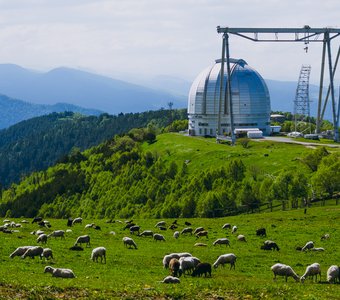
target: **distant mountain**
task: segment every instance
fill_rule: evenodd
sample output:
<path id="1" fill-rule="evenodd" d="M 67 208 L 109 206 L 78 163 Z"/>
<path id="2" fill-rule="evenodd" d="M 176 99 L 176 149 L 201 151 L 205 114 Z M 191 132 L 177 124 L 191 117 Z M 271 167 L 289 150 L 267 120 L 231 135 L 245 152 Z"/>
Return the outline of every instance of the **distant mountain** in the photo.
<path id="1" fill-rule="evenodd" d="M 19 122 L 25 120 L 35 117 L 52 113 L 53 112 L 59 112 L 70 111 L 80 113 L 84 115 L 98 115 L 102 113 L 101 111 L 93 109 L 87 109 L 77 106 L 69 104 L 63 103 L 59 103 L 52 105 L 48 105 L 34 104 L 23 101 L 22 100 L 14 99 L 8 97 L 0 94 L 0 129 L 6 128 Z"/>
<path id="2" fill-rule="evenodd" d="M 149 88 L 119 80 L 83 71 L 67 68 L 60 68 L 54 69 L 46 73 L 41 73 L 25 69 L 16 65 L 8 64 L 0 64 L 0 93 L 16 98 L 23 99 L 30 102 L 38 104 L 54 104 L 62 102 L 88 108 L 95 108 L 113 114 L 145 111 L 159 109 L 166 106 L 169 101 L 174 102 L 174 108 L 182 108 L 187 106 L 187 98 L 176 93 L 172 94 L 165 91 Z"/>

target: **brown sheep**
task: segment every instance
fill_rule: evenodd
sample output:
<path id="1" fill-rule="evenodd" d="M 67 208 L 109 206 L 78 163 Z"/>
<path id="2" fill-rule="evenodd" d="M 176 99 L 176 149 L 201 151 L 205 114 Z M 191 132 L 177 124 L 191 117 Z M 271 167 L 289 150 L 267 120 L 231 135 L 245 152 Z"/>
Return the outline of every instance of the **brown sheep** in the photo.
<path id="1" fill-rule="evenodd" d="M 178 259 L 176 258 L 172 258 L 169 263 L 169 266 L 170 274 L 175 277 L 179 277 L 183 274 L 182 273 L 180 269 L 180 263 Z"/>

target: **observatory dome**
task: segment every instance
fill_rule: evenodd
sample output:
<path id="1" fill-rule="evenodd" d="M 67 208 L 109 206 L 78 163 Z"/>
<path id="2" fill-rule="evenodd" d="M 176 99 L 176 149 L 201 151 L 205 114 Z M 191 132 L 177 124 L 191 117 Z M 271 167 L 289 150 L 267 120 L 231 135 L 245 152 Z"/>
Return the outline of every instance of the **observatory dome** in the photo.
<path id="1" fill-rule="evenodd" d="M 214 65 L 209 67 L 199 74 L 192 84 L 189 94 L 188 101 L 189 135 L 208 135 L 213 136 L 217 133 L 222 134 L 224 133 L 229 134 L 231 130 L 230 127 L 230 110 L 228 98 L 225 92 L 227 84 L 227 70 L 226 63 L 224 67 L 222 99 L 220 106 L 220 86 L 221 60 L 216 60 Z M 263 78 L 242 59 L 230 59 L 232 106 L 232 110 L 234 129 L 259 128 L 265 136 L 270 134 L 270 99 L 268 89 Z"/>

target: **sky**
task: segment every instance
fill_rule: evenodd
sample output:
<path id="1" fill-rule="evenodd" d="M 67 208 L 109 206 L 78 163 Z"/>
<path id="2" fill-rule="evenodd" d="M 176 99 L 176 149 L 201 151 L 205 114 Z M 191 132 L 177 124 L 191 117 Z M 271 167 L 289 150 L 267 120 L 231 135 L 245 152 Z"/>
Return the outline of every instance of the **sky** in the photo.
<path id="1" fill-rule="evenodd" d="M 35 70 L 44 71 L 63 66 L 85 70 L 119 79 L 168 75 L 191 81 L 204 69 L 221 56 L 221 36 L 216 32 L 216 27 L 301 27 L 308 25 L 313 28 L 328 27 L 340 28 L 340 0 L 311 1 L 307 0 L 138 0 L 0 0 L 0 63 L 11 63 Z M 303 49 L 305 45 L 301 43 L 255 43 L 236 36 L 230 36 L 230 51 L 231 57 L 244 59 L 266 79 L 297 81 L 302 64 L 312 65 L 311 82 L 319 84 L 322 43 L 310 43 L 307 54 Z M 333 58 L 340 43 L 339 36 L 333 43 Z"/>

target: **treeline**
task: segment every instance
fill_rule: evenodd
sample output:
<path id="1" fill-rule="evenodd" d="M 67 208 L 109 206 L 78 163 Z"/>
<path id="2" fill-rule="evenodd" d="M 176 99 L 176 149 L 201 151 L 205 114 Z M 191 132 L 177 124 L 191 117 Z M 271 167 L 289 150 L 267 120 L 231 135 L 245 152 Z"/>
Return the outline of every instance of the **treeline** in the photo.
<path id="1" fill-rule="evenodd" d="M 191 217 L 216 217 L 225 215 L 241 207 L 245 207 L 249 210 L 255 210 L 263 203 L 279 201 L 295 206 L 297 202 L 316 196 L 332 195 L 340 191 L 340 166 L 339 153 L 330 153 L 324 148 L 319 148 L 303 157 L 299 160 L 309 168 L 309 172 L 282 170 L 273 176 L 266 176 L 247 166 L 241 160 L 235 159 L 218 168 L 205 170 L 189 175 L 187 163 L 167 162 L 165 157 L 160 156 L 158 152 L 145 151 L 142 143 L 155 143 L 156 136 L 153 127 L 145 129 L 134 129 L 124 136 L 114 138 L 83 152 L 75 150 L 60 163 L 45 171 L 33 173 L 18 185 L 13 185 L 2 193 L 0 205 L 0 215 L 10 217 L 32 217 L 38 214 L 45 217 L 64 218 L 71 216 L 81 216 L 85 218 L 107 218 L 154 217 L 158 218 Z"/>
<path id="2" fill-rule="evenodd" d="M 82 151 L 86 149 L 99 144 L 106 140 L 118 135 L 126 133 L 133 128 L 145 127 L 150 126 L 156 129 L 163 128 L 170 125 L 175 120 L 185 120 L 187 117 L 185 108 L 181 110 L 163 110 L 151 111 L 140 113 L 131 113 L 115 115 L 103 114 L 99 116 L 84 116 L 73 112 L 55 113 L 30 119 L 19 123 L 6 129 L 0 131 L 0 186 L 7 187 L 12 183 L 18 182 L 23 177 L 35 171 L 43 170 L 50 166 L 54 165 L 58 160 L 69 153 L 73 148 L 77 148 Z"/>

